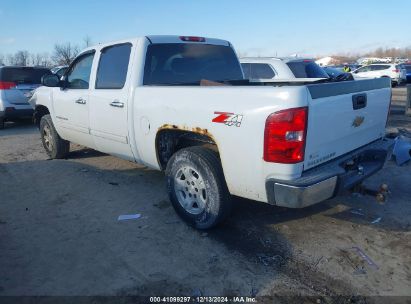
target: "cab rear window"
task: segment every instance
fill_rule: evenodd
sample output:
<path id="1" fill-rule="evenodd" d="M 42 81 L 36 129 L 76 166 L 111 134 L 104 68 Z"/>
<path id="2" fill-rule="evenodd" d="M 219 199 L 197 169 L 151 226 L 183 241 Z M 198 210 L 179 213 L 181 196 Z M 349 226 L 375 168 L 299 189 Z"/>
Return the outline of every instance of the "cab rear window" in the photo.
<path id="1" fill-rule="evenodd" d="M 314 62 L 310 60 L 305 60 L 303 61 L 291 61 L 287 63 L 288 67 L 289 67 L 296 78 L 328 78 L 328 76 L 324 70 Z"/>
<path id="2" fill-rule="evenodd" d="M 0 81 L 9 82 L 13 82 L 19 84 L 40 84 L 42 76 L 46 74 L 51 74 L 51 70 L 44 68 L 18 67 L 4 67 L 0 69 Z"/>
<path id="3" fill-rule="evenodd" d="M 201 80 L 221 81 L 240 80 L 244 79 L 241 67 L 236 55 L 231 47 L 227 46 L 189 43 L 166 43 L 162 44 L 152 44 L 148 46 L 144 71 L 144 85 L 194 85 L 199 84 Z"/>

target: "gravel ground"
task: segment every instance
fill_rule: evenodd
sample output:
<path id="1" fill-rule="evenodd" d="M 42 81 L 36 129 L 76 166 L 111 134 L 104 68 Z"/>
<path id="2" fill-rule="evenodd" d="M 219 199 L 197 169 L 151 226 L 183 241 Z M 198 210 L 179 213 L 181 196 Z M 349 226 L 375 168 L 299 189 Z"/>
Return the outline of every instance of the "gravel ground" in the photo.
<path id="1" fill-rule="evenodd" d="M 68 160 L 49 160 L 41 145 L 38 130 L 28 123 L 10 123 L 0 134 L 0 295 L 58 296 L 87 295 L 212 295 L 275 296 L 280 303 L 301 295 L 318 297 L 344 295 L 359 303 L 378 302 L 380 298 L 362 298 L 368 296 L 411 296 L 411 163 L 399 167 L 391 160 L 381 172 L 366 181 L 368 188 L 377 189 L 381 183 L 388 183 L 391 192 L 384 204 L 378 203 L 374 197 L 349 193 L 305 209 L 295 210 L 281 208 L 234 197 L 236 207 L 233 214 L 225 224 L 206 233 L 194 230 L 180 221 L 167 199 L 163 174 L 74 144 Z M 405 127 L 411 130 L 411 120 L 403 115 L 403 88 L 395 89 L 389 128 Z M 139 213 L 143 216 L 137 220 L 117 221 L 118 215 Z M 359 254 L 358 249 L 372 260 L 370 266 Z"/>

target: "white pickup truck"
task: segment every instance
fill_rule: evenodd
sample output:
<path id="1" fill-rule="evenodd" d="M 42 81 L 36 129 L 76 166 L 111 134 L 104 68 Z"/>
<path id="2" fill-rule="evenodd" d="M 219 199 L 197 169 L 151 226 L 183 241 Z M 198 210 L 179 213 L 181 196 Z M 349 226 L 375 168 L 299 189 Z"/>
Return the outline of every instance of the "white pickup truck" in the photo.
<path id="1" fill-rule="evenodd" d="M 250 83 L 244 79 L 239 61 L 230 43 L 223 40 L 186 36 L 148 36 L 139 38 L 98 45 L 85 50 L 75 59 L 61 79 L 54 75 L 44 76 L 42 87 L 35 92 L 31 102 L 35 105 L 35 121 L 39 126 L 44 147 L 51 158 L 65 158 L 69 151 L 69 142 L 73 142 L 165 172 L 169 197 L 178 214 L 186 221 L 199 229 L 207 229 L 219 223 L 230 213 L 233 195 L 280 206 L 299 208 L 321 202 L 338 194 L 341 190 L 351 187 L 382 168 L 392 149 L 392 142 L 384 137 L 391 96 L 390 80 L 384 79 L 306 84 L 302 83 Z"/>

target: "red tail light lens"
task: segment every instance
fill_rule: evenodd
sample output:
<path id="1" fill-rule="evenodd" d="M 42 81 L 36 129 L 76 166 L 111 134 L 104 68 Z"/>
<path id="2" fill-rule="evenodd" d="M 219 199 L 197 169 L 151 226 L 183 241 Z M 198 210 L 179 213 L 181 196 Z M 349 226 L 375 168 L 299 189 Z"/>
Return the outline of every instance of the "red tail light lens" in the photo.
<path id="1" fill-rule="evenodd" d="M 16 87 L 16 83 L 12 82 L 8 82 L 0 81 L 0 89 L 5 90 L 11 89 L 15 87 Z"/>
<path id="2" fill-rule="evenodd" d="M 392 70 L 392 72 L 399 73 L 400 70 L 399 69 L 396 69 Z"/>
<path id="3" fill-rule="evenodd" d="M 182 41 L 199 42 L 205 42 L 205 38 L 204 37 L 190 36 L 180 36 L 180 38 Z"/>
<path id="4" fill-rule="evenodd" d="M 307 123 L 308 109 L 307 107 L 303 107 L 299 108 L 293 108 L 273 113 L 267 118 L 265 126 L 264 143 L 264 160 L 268 162 L 285 163 L 296 163 L 304 161 L 304 151 L 305 147 Z"/>

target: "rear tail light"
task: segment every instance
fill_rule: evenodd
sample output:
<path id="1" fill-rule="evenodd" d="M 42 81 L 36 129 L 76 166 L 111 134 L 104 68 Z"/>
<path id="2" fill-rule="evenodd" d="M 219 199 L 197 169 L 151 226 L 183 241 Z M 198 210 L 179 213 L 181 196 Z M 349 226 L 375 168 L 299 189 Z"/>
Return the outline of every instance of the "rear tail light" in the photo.
<path id="1" fill-rule="evenodd" d="M 399 73 L 401 71 L 399 69 L 396 69 L 392 70 L 392 72 Z"/>
<path id="2" fill-rule="evenodd" d="M 205 42 L 205 38 L 204 37 L 190 36 L 181 36 L 179 37 L 182 41 L 199 42 Z"/>
<path id="3" fill-rule="evenodd" d="M 264 143 L 264 160 L 268 162 L 285 163 L 290 164 L 304 161 L 304 153 L 306 138 L 307 121 L 308 111 L 308 107 L 303 107 L 299 108 L 293 108 L 273 113 L 267 118 L 265 126 Z"/>
<path id="4" fill-rule="evenodd" d="M 0 89 L 5 90 L 11 89 L 16 87 L 18 85 L 14 82 L 10 82 L 0 81 Z"/>

